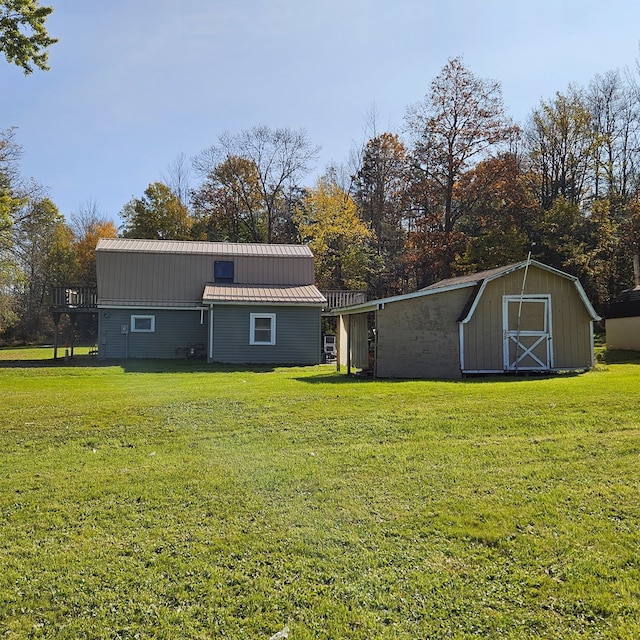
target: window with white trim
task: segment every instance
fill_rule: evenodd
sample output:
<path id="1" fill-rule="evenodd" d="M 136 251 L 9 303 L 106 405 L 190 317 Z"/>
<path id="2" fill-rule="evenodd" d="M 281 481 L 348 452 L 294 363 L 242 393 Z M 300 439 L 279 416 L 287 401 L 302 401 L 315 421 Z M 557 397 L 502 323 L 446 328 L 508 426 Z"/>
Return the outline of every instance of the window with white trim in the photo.
<path id="1" fill-rule="evenodd" d="M 131 332 L 155 332 L 155 315 L 131 315 Z"/>
<path id="2" fill-rule="evenodd" d="M 250 345 L 276 345 L 276 314 L 270 313 L 250 313 Z"/>

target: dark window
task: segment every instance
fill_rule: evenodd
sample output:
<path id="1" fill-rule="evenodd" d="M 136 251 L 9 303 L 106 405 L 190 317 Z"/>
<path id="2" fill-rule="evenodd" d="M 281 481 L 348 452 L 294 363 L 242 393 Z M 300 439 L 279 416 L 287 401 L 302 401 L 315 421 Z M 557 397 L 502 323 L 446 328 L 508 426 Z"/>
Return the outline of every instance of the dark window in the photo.
<path id="1" fill-rule="evenodd" d="M 214 261 L 214 278 L 215 282 L 234 282 L 234 261 Z"/>

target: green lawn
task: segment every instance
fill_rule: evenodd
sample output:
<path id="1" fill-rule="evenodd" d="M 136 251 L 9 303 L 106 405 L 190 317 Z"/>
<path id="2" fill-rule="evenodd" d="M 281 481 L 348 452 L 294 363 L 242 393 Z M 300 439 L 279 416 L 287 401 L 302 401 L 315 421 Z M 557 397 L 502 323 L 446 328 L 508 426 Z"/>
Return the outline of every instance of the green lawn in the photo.
<path id="1" fill-rule="evenodd" d="M 237 370 L 189 362 L 134 362 L 112 367 L 84 355 L 67 364 L 51 364 L 52 350 L 0 350 L 1 429 L 0 434 L 0 638 L 267 638 L 288 625 L 290 640 L 464 638 L 640 638 L 640 360 L 628 354 L 603 354 L 595 371 L 575 376 L 476 379 L 462 382 L 382 381 L 347 377 L 330 367 Z"/>

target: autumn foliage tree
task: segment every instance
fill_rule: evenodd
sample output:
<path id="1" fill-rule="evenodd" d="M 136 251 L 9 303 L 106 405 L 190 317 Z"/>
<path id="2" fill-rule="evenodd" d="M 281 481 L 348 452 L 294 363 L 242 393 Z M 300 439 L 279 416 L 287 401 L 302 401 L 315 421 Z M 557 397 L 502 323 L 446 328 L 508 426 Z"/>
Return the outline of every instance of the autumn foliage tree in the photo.
<path id="1" fill-rule="evenodd" d="M 256 166 L 253 161 L 234 155 L 227 158 L 215 166 L 208 172 L 202 185 L 192 193 L 192 202 L 194 221 L 192 238 L 215 241 L 250 242 L 265 242 L 267 237 L 267 226 L 264 214 L 263 199 L 260 189 L 259 174 Z"/>
<path id="2" fill-rule="evenodd" d="M 495 81 L 478 78 L 465 67 L 459 57 L 449 60 L 432 83 L 425 100 L 408 111 L 406 121 L 415 141 L 412 155 L 414 204 L 421 212 L 423 219 L 420 228 L 410 240 L 413 260 L 430 260 L 435 257 L 433 251 L 421 252 L 419 246 L 433 247 L 440 256 L 441 273 L 432 272 L 429 278 L 450 276 L 452 262 L 462 240 L 455 226 L 464 212 L 458 196 L 460 178 L 478 162 L 515 135 L 515 129 L 505 116 L 500 85 Z M 427 234 L 436 234 L 437 238 L 426 238 Z"/>
<path id="3" fill-rule="evenodd" d="M 511 152 L 497 155 L 481 161 L 472 169 L 461 176 L 458 187 L 460 204 L 463 211 L 459 221 L 459 228 L 464 233 L 466 241 L 464 252 L 456 256 L 455 263 L 456 271 L 471 272 L 492 268 L 521 260 L 528 252 L 537 238 L 540 221 L 540 209 L 529 187 L 528 175 L 523 170 L 521 157 Z"/>
<path id="4" fill-rule="evenodd" d="M 292 241 L 293 227 L 291 223 L 294 209 L 292 202 L 300 191 L 299 181 L 310 169 L 317 156 L 320 147 L 311 144 L 304 129 L 295 130 L 284 128 L 272 129 L 265 126 L 259 126 L 236 134 L 224 133 L 218 138 L 218 144 L 210 146 L 194 158 L 194 168 L 206 179 L 208 189 L 199 192 L 196 204 L 220 215 L 219 202 L 235 209 L 232 214 L 239 223 L 238 228 L 245 227 L 251 235 L 251 240 L 271 243 Z"/>
<path id="5" fill-rule="evenodd" d="M 127 238 L 157 239 L 170 240 L 186 240 L 190 238 L 190 231 L 191 221 L 188 209 L 182 203 L 177 195 L 167 186 L 159 181 L 149 185 L 141 198 L 135 198 L 125 205 L 121 213 L 121 217 L 123 221 L 122 235 Z"/>
<path id="6" fill-rule="evenodd" d="M 350 195 L 326 175 L 318 179 L 315 188 L 307 190 L 303 199 L 296 209 L 295 220 L 301 240 L 311 248 L 315 258 L 316 282 L 322 289 L 366 289 L 368 282 L 380 263 L 372 246 L 374 233 L 360 218 L 357 207 Z"/>
<path id="7" fill-rule="evenodd" d="M 96 203 L 90 201 L 71 214 L 69 229 L 72 237 L 71 241 L 74 259 L 74 276 L 72 281 L 68 278 L 60 284 L 71 284 L 88 287 L 96 287 L 97 283 L 95 250 L 98 242 L 101 238 L 115 238 L 118 234 L 117 228 L 112 220 L 101 214 Z"/>

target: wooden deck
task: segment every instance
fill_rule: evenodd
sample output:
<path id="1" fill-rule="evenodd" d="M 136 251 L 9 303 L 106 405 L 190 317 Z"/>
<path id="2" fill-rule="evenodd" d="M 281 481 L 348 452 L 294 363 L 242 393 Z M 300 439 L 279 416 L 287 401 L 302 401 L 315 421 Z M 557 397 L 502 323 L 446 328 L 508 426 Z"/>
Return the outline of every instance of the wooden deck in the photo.
<path id="1" fill-rule="evenodd" d="M 366 291 L 358 290 L 354 291 L 344 290 L 326 290 L 321 292 L 327 300 L 327 304 L 322 310 L 323 315 L 330 315 L 333 309 L 346 306 L 363 303 L 367 301 L 367 296 Z"/>
<path id="2" fill-rule="evenodd" d="M 50 310 L 54 321 L 54 360 L 58 360 L 59 336 L 59 324 L 61 316 L 66 313 L 69 317 L 72 325 L 74 325 L 79 314 L 98 314 L 97 301 L 97 289 L 86 287 L 53 287 L 52 293 Z M 72 331 L 72 337 L 69 345 L 69 349 L 65 349 L 65 357 L 74 355 L 74 334 Z"/>
<path id="3" fill-rule="evenodd" d="M 97 313 L 97 289 L 86 287 L 55 287 L 52 291 L 52 296 L 51 309 L 52 313 Z"/>

